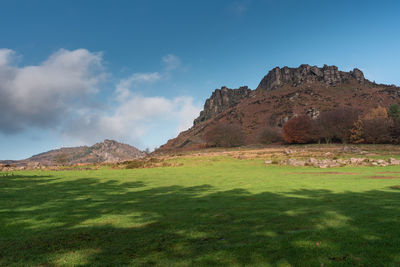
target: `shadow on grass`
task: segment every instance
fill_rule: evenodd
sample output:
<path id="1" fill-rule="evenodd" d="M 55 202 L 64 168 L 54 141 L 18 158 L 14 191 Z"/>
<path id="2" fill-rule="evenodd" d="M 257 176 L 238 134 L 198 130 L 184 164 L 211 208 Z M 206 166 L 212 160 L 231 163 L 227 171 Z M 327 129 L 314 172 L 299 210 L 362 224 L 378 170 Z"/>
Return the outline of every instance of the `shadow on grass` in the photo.
<path id="1" fill-rule="evenodd" d="M 252 194 L 243 189 L 215 192 L 210 185 L 187 187 L 174 186 L 147 188 L 143 182 L 121 183 L 116 180 L 101 182 L 93 177 L 64 182 L 48 176 L 15 176 L 1 178 L 0 187 L 0 265 L 43 265 L 62 264 L 61 259 L 65 260 L 64 264 L 113 266 L 120 265 L 184 265 L 205 265 L 216 266 L 278 264 L 301 266 L 360 265 L 376 266 L 400 264 L 400 196 L 398 190 L 336 193 L 326 190 L 300 190 L 279 194 L 268 192 Z"/>

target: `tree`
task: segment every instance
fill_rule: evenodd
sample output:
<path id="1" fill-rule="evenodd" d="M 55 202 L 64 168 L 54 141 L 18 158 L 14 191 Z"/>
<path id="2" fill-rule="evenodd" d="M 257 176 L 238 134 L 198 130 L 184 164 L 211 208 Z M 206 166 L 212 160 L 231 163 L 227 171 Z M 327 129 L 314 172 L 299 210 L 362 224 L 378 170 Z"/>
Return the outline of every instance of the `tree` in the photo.
<path id="1" fill-rule="evenodd" d="M 209 146 L 220 147 L 234 147 L 243 145 L 245 142 L 245 136 L 242 130 L 240 125 L 236 124 L 221 123 L 213 127 L 205 133 L 204 137 L 206 141 Z"/>
<path id="2" fill-rule="evenodd" d="M 283 137 L 286 142 L 291 143 L 298 143 L 300 144 L 312 142 L 314 139 L 314 127 L 312 119 L 309 116 L 304 115 L 300 116 L 294 117 L 285 123 L 283 127 Z"/>
<path id="3" fill-rule="evenodd" d="M 388 118 L 388 113 L 386 109 L 386 108 L 379 106 L 378 107 L 373 109 L 368 113 L 364 116 L 364 120 L 377 119 L 384 119 Z"/>
<path id="4" fill-rule="evenodd" d="M 315 127 L 317 136 L 319 140 L 323 139 L 327 143 L 338 141 L 344 143 L 349 142 L 350 136 L 350 131 L 353 127 L 359 116 L 359 111 L 353 108 L 347 107 L 343 107 L 323 112 L 321 114 L 315 122 Z"/>
<path id="5" fill-rule="evenodd" d="M 363 127 L 363 123 L 361 119 L 358 119 L 354 124 L 353 128 L 350 131 L 350 142 L 356 144 L 362 143 L 366 140 L 364 138 Z"/>
<path id="6" fill-rule="evenodd" d="M 280 128 L 276 127 L 267 126 L 263 128 L 262 128 L 259 134 L 259 142 L 263 144 L 269 144 L 273 143 L 282 142 L 283 140 L 282 134 L 282 130 Z"/>
<path id="7" fill-rule="evenodd" d="M 367 143 L 377 144 L 382 143 L 391 143 L 392 139 L 390 130 L 391 128 L 391 121 L 387 118 L 373 118 L 375 119 L 371 119 L 363 120 L 362 123 L 363 133 L 366 144 Z"/>
<path id="8" fill-rule="evenodd" d="M 392 126 L 390 130 L 391 132 L 392 142 L 397 143 L 395 144 L 400 144 L 400 118 L 398 118 L 393 120 Z"/>
<path id="9" fill-rule="evenodd" d="M 400 117 L 400 109 L 398 104 L 396 103 L 394 103 L 390 105 L 388 113 L 389 117 L 393 118 L 391 119 L 396 119 Z"/>

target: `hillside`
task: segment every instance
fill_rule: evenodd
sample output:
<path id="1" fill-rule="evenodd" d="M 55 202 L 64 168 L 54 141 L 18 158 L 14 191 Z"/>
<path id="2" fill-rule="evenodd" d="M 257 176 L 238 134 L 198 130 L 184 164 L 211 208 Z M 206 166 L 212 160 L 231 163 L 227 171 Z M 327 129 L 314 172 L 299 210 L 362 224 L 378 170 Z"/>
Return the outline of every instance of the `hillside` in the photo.
<path id="1" fill-rule="evenodd" d="M 400 88 L 392 85 L 377 84 L 366 79 L 361 70 L 355 69 L 349 72 L 340 71 L 336 66 L 329 66 L 325 65 L 321 68 L 308 65 L 302 65 L 297 68 L 277 67 L 271 70 L 261 81 L 254 91 L 245 86 L 238 89 L 231 89 L 224 87 L 215 90 L 212 95 L 206 102 L 200 116 L 194 120 L 194 125 L 188 130 L 181 133 L 175 138 L 170 140 L 156 151 L 163 152 L 178 150 L 187 150 L 199 148 L 205 146 L 204 133 L 214 125 L 225 122 L 239 124 L 246 135 L 246 144 L 255 143 L 260 130 L 265 126 L 281 126 L 293 116 L 306 114 L 315 119 L 321 112 L 340 107 L 351 107 L 359 109 L 362 114 L 379 106 L 387 106 L 400 100 Z"/>
<path id="2" fill-rule="evenodd" d="M 117 162 L 135 159 L 144 157 L 145 153 L 132 146 L 111 140 L 104 140 L 104 142 L 98 143 L 92 146 L 85 146 L 64 148 L 53 150 L 33 156 L 27 159 L 19 161 L 0 161 L 0 164 L 9 164 L 21 166 L 26 165 L 35 165 L 39 164 L 48 166 L 64 164 L 69 165 L 83 163 L 96 163 Z"/>

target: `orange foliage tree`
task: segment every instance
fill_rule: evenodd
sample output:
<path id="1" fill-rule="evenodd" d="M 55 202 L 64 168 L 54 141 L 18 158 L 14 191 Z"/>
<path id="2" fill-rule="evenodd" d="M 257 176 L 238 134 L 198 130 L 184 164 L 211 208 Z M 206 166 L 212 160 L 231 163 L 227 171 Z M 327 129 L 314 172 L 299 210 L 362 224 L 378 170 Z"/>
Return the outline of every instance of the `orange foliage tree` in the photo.
<path id="1" fill-rule="evenodd" d="M 289 143 L 295 143 L 302 144 L 312 142 L 314 139 L 314 125 L 312 120 L 309 116 L 303 115 L 301 116 L 294 117 L 285 123 L 282 130 L 284 140 Z"/>

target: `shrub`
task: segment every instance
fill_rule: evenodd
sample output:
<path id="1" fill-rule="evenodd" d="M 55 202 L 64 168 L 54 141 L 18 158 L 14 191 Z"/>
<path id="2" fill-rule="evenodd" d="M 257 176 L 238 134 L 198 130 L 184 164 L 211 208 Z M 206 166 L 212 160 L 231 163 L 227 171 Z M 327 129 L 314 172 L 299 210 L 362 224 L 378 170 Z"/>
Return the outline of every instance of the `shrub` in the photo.
<path id="1" fill-rule="evenodd" d="M 282 130 L 280 128 L 276 127 L 267 126 L 263 128 L 262 128 L 259 134 L 259 142 L 263 144 L 269 144 L 273 143 L 282 142 L 283 140 L 282 134 Z"/>
<path id="2" fill-rule="evenodd" d="M 145 162 L 142 160 L 134 160 L 130 161 L 125 163 L 127 163 L 126 165 L 126 169 L 144 168 L 143 167 L 145 166 Z"/>
<path id="3" fill-rule="evenodd" d="M 234 147 L 243 145 L 245 142 L 245 136 L 240 126 L 241 125 L 233 124 L 223 123 L 215 126 L 206 132 L 204 136 L 205 140 L 209 146 L 216 147 Z"/>
<path id="4" fill-rule="evenodd" d="M 299 143 L 299 144 L 312 142 L 314 138 L 314 127 L 312 119 L 305 115 L 301 115 L 303 116 L 298 116 L 291 119 L 284 124 L 283 129 L 283 137 L 286 142 L 291 143 Z"/>

